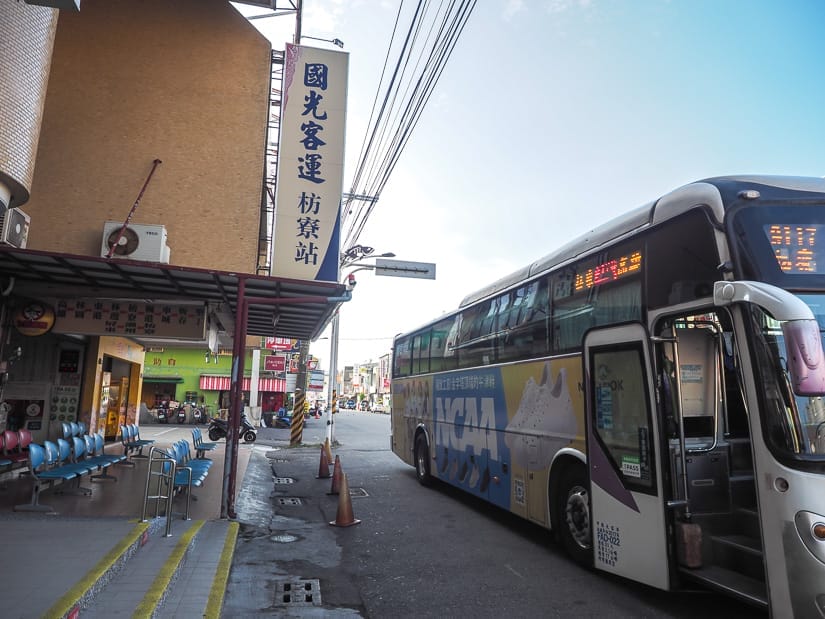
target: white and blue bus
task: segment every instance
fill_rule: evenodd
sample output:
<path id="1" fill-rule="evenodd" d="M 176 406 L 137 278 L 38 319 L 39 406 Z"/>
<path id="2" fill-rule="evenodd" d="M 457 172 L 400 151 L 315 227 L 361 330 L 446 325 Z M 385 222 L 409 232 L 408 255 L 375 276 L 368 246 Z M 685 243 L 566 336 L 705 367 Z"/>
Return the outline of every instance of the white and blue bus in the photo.
<path id="1" fill-rule="evenodd" d="M 825 327 L 825 179 L 747 176 L 713 178 L 689 184 L 602 226 L 524 268 L 466 297 L 457 310 L 394 340 L 392 392 L 392 450 L 415 469 L 421 484 L 439 479 L 553 531 L 567 552 L 579 563 L 669 591 L 704 584 L 769 610 L 774 617 L 825 617 L 825 371 L 821 335 Z"/>

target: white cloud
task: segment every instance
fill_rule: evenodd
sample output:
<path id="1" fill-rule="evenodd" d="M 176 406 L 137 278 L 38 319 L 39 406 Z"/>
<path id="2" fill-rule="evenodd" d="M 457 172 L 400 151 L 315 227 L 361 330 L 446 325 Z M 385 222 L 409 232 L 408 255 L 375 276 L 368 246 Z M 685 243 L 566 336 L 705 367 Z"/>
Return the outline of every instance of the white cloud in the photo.
<path id="1" fill-rule="evenodd" d="M 508 21 L 515 15 L 525 9 L 523 0 L 508 0 L 505 4 L 504 8 L 502 12 L 504 19 Z"/>

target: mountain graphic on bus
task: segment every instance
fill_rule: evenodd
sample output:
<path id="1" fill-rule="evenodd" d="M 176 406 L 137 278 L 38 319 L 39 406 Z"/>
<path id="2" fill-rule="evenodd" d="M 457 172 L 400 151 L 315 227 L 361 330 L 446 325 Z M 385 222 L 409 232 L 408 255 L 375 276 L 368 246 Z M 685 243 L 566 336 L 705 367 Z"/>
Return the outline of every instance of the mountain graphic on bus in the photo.
<path id="1" fill-rule="evenodd" d="M 517 412 L 507 426 L 505 434 L 505 442 L 511 453 L 513 463 L 531 471 L 547 469 L 558 450 L 570 444 L 576 435 L 577 423 L 572 401 L 567 382 L 567 371 L 564 367 L 559 370 L 555 381 L 551 386 L 552 366 L 548 360 L 544 366 L 541 382 L 537 384 L 531 376 L 524 388 Z"/>

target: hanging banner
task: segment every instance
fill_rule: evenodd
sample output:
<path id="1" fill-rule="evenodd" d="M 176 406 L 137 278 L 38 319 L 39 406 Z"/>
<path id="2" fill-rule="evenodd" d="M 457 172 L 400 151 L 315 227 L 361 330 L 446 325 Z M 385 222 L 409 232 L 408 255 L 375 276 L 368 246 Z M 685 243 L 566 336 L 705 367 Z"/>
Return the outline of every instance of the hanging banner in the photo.
<path id="1" fill-rule="evenodd" d="M 340 248 L 340 224 L 339 211 L 343 185 L 344 145 L 348 73 L 348 53 L 286 44 L 277 184 L 272 276 L 321 281 L 337 281 Z"/>

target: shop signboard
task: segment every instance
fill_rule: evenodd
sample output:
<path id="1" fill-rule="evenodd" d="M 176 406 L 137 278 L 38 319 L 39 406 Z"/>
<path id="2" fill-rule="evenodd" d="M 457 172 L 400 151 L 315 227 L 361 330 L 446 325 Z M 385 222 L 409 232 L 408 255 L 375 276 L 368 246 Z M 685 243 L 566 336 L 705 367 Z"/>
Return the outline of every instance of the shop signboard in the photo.
<path id="1" fill-rule="evenodd" d="M 112 335 L 165 337 L 179 339 L 204 340 L 206 336 L 206 313 L 204 304 L 192 305 L 169 303 L 150 303 L 138 301 L 127 301 L 82 298 L 78 299 L 60 299 L 53 302 L 56 314 L 54 329 L 54 333 L 64 333 L 105 336 Z"/>
<path id="2" fill-rule="evenodd" d="M 284 372 L 286 368 L 286 357 L 282 355 L 269 355 L 264 357 L 264 371 Z"/>

